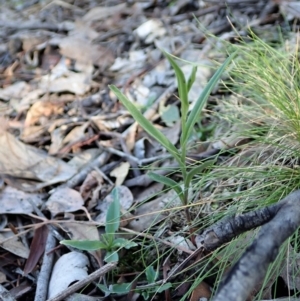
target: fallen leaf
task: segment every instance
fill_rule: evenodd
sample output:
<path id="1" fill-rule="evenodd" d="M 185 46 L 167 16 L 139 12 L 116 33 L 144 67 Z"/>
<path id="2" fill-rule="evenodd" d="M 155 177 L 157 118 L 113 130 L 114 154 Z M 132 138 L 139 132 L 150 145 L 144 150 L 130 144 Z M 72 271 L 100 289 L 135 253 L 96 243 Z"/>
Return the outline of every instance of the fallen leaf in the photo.
<path id="1" fill-rule="evenodd" d="M 82 95 L 89 91 L 91 86 L 91 76 L 88 74 L 71 72 L 70 70 L 67 77 L 63 77 L 52 80 L 48 80 L 48 76 L 43 77 L 39 83 L 39 87 L 45 91 L 56 93 L 63 92 L 69 92 L 73 93 L 77 95 Z"/>
<path id="2" fill-rule="evenodd" d="M 34 210 L 34 209 L 28 199 L 38 207 L 43 203 L 44 194 L 38 193 L 32 193 L 24 192 L 12 187 L 8 186 L 0 191 L 0 214 L 31 214 Z"/>
<path id="3" fill-rule="evenodd" d="M 89 261 L 87 256 L 82 253 L 76 252 L 70 252 L 60 257 L 55 264 L 52 272 L 49 284 L 48 294 L 48 298 L 52 298 L 66 289 L 73 283 L 84 279 L 88 276 L 87 269 L 89 265 Z"/>
<path id="4" fill-rule="evenodd" d="M 109 49 L 99 45 L 92 44 L 89 40 L 78 37 L 71 36 L 62 40 L 59 45 L 61 54 L 65 56 L 85 64 L 93 63 L 95 65 L 102 68 L 105 68 L 111 65 L 114 61 L 114 57 L 113 53 Z"/>
<path id="5" fill-rule="evenodd" d="M 124 181 L 129 171 L 130 165 L 128 162 L 122 162 L 121 164 L 110 172 L 110 176 L 114 177 L 116 178 L 115 185 L 116 186 L 120 186 Z"/>
<path id="6" fill-rule="evenodd" d="M 32 242 L 30 246 L 30 252 L 24 268 L 24 274 L 26 275 L 33 271 L 33 270 L 36 266 L 40 258 L 44 252 L 46 244 L 48 233 L 48 229 L 46 225 L 45 225 L 41 227 L 40 227 L 35 230 L 34 235 Z"/>
<path id="7" fill-rule="evenodd" d="M 17 82 L 5 88 L 1 89 L 0 90 L 0 99 L 7 101 L 8 101 L 12 98 L 19 99 L 23 97 L 29 92 L 30 88 L 30 87 L 26 82 L 22 81 L 21 82 Z"/>
<path id="8" fill-rule="evenodd" d="M 29 126 L 34 125 L 38 122 L 39 122 L 41 117 L 45 117 L 49 118 L 50 116 L 57 115 L 63 113 L 63 103 L 54 102 L 50 101 L 36 101 L 31 107 L 28 111 L 26 116 L 25 123 L 25 127 Z"/>
<path id="9" fill-rule="evenodd" d="M 70 166 L 61 160 L 47 155 L 47 153 L 32 146 L 27 145 L 16 139 L 14 136 L 7 132 L 0 131 L 0 143 L 1 147 L 0 154 L 0 169 L 2 174 L 20 178 L 44 182 L 42 186 L 46 186 L 65 181 L 72 177 L 76 173 L 76 169 Z"/>
<path id="10" fill-rule="evenodd" d="M 45 204 L 47 209 L 50 211 L 53 217 L 60 213 L 69 212 L 74 212 L 79 210 L 83 210 L 86 211 L 84 207 L 83 208 L 84 202 L 84 201 L 81 196 L 80 193 L 73 189 L 66 187 L 58 187 L 52 194 Z"/>
<path id="11" fill-rule="evenodd" d="M 0 240 L 1 248 L 2 248 L 20 257 L 25 258 L 27 259 L 29 255 L 29 249 L 25 246 L 23 244 L 15 234 L 11 231 L 7 232 L 4 232 L 0 233 Z"/>
<path id="12" fill-rule="evenodd" d="M 141 25 L 134 31 L 137 35 L 139 38 L 143 39 L 146 44 L 148 44 L 152 43 L 155 39 L 163 36 L 167 33 L 163 23 L 161 20 L 157 19 L 150 19 Z"/>
<path id="13" fill-rule="evenodd" d="M 98 20 L 98 21 L 101 20 L 108 18 L 108 17 L 122 12 L 126 7 L 126 3 L 122 3 L 114 6 L 109 6 L 95 7 L 91 9 L 88 13 L 83 16 L 82 20 L 86 22 L 90 22 Z"/>
<path id="14" fill-rule="evenodd" d="M 202 300 L 202 298 L 207 300 L 211 297 L 212 293 L 210 288 L 208 284 L 202 281 L 202 282 L 199 283 L 194 289 L 191 296 L 190 301 L 197 301 Z"/>

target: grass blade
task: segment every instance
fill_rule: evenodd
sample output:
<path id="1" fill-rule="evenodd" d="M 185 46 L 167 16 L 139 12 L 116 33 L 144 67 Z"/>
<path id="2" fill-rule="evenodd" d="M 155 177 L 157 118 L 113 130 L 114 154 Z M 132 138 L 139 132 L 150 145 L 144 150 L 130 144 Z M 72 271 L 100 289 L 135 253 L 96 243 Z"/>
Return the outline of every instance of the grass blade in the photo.
<path id="1" fill-rule="evenodd" d="M 181 188 L 178 183 L 173 180 L 169 178 L 158 174 L 153 172 L 149 172 L 148 175 L 150 178 L 157 182 L 159 182 L 171 188 L 176 192 L 179 197 L 182 202 L 183 200 L 183 192 Z"/>
<path id="2" fill-rule="evenodd" d="M 207 161 L 201 164 L 201 165 L 194 168 L 190 171 L 188 172 L 187 177 L 187 183 L 190 183 L 192 179 L 195 175 L 200 173 L 206 168 L 210 167 L 214 164 L 216 160 L 210 160 L 208 161 Z"/>
<path id="3" fill-rule="evenodd" d="M 195 82 L 197 70 L 197 66 L 193 66 L 192 71 L 187 82 L 187 92 L 189 92 L 194 82 Z"/>
<path id="4" fill-rule="evenodd" d="M 106 234 L 111 235 L 115 233 L 118 230 L 120 221 L 120 210 L 119 193 L 117 188 L 114 188 L 112 191 L 113 201 L 110 205 L 108 209 L 106 217 L 106 221 L 105 230 Z"/>
<path id="5" fill-rule="evenodd" d="M 115 94 L 118 98 L 131 114 L 133 117 L 143 129 L 147 132 L 163 146 L 164 146 L 171 155 L 181 164 L 180 156 L 179 155 L 178 151 L 173 144 L 169 141 L 167 137 L 153 126 L 150 121 L 147 120 L 140 112 L 135 106 L 117 87 L 113 85 L 109 86 L 109 87 Z"/>
<path id="6" fill-rule="evenodd" d="M 171 55 L 163 50 L 162 51 L 163 53 L 166 57 L 170 63 L 175 72 L 176 78 L 177 78 L 178 88 L 179 97 L 181 102 L 181 114 L 182 122 L 183 126 L 184 126 L 187 116 L 189 107 L 188 98 L 188 91 L 185 77 L 182 71 Z"/>
<path id="7" fill-rule="evenodd" d="M 183 136 L 182 143 L 185 144 L 191 133 L 194 125 L 199 118 L 199 116 L 212 90 L 221 76 L 227 66 L 231 61 L 235 55 L 237 53 L 233 53 L 228 57 L 222 65 L 213 76 L 210 80 L 197 100 L 195 105 L 188 118 L 186 124 L 186 131 L 183 132 Z"/>

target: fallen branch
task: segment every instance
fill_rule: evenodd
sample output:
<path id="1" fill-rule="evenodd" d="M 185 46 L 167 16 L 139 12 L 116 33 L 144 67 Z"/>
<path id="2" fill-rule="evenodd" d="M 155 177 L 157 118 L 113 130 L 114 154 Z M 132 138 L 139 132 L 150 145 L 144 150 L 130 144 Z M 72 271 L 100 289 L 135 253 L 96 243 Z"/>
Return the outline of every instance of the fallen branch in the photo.
<path id="1" fill-rule="evenodd" d="M 269 264 L 274 261 L 283 242 L 295 232 L 300 225 L 300 189 L 291 193 L 276 204 L 251 212 L 235 217 L 229 217 L 220 221 L 206 230 L 203 234 L 196 237 L 197 246 L 208 250 L 212 250 L 240 234 L 255 227 L 262 226 L 256 238 L 239 260 L 231 269 L 221 283 L 213 301 L 229 300 L 236 301 L 242 301 L 246 299 L 257 284 L 261 282 L 265 276 Z"/>

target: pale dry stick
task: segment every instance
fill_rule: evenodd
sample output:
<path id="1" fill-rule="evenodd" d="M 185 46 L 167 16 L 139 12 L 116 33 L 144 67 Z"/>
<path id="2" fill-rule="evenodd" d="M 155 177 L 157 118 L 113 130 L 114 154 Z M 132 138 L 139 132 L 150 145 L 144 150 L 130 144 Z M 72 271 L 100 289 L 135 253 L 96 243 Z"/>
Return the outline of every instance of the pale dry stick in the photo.
<path id="1" fill-rule="evenodd" d="M 98 278 L 99 278 L 104 275 L 115 267 L 116 267 L 117 263 L 118 262 L 113 262 L 115 263 L 108 263 L 99 269 L 89 275 L 85 278 L 72 285 L 62 292 L 60 293 L 56 296 L 52 298 L 47 300 L 48 301 L 58 301 L 62 300 L 68 296 L 92 282 Z"/>
<path id="2" fill-rule="evenodd" d="M 37 284 L 34 301 L 43 301 L 47 299 L 48 286 L 52 269 L 53 265 L 54 256 L 54 252 L 49 252 L 54 249 L 56 245 L 56 240 L 50 231 L 49 230 L 46 243 L 45 250 L 44 254 L 41 269 L 38 278 Z"/>
<path id="3" fill-rule="evenodd" d="M 0 300 L 3 301 L 16 301 L 16 300 L 11 294 L 4 286 L 0 285 Z"/>
<path id="4" fill-rule="evenodd" d="M 71 188 L 76 186 L 82 182 L 83 182 L 86 177 L 90 171 L 91 172 L 95 167 L 95 166 L 100 167 L 104 165 L 106 163 L 110 156 L 111 155 L 106 152 L 103 152 L 95 159 L 89 163 L 78 173 L 64 184 L 59 187 L 67 187 Z"/>

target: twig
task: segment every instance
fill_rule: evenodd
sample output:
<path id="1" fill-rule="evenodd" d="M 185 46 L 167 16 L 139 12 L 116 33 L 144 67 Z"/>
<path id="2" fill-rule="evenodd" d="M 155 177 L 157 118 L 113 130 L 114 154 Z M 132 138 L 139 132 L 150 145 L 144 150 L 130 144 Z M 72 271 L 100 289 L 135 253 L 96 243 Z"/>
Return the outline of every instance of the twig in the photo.
<path id="1" fill-rule="evenodd" d="M 3 301 L 1 300 L 6 301 L 16 301 L 16 300 L 11 294 L 8 290 L 1 285 L 0 286 L 0 300 Z"/>
<path id="2" fill-rule="evenodd" d="M 80 172 L 70 179 L 63 185 L 60 186 L 63 187 L 67 187 L 71 188 L 76 186 L 82 182 L 83 182 L 87 175 L 87 174 L 93 170 L 95 166 L 100 167 L 105 164 L 108 159 L 109 159 L 109 154 L 106 151 L 99 155 L 99 156 L 84 167 Z"/>
<path id="3" fill-rule="evenodd" d="M 63 23 L 59 24 L 49 23 L 43 23 L 35 21 L 15 22 L 0 21 L 0 27 L 9 28 L 17 30 L 22 29 L 22 30 L 29 29 L 27 30 L 43 29 L 53 31 L 67 31 L 70 29 Z"/>
<path id="4" fill-rule="evenodd" d="M 47 296 L 49 282 L 50 276 L 52 269 L 54 257 L 54 253 L 53 252 L 47 253 L 55 247 L 56 243 L 56 241 L 54 237 L 50 231 L 49 230 L 48 234 L 43 260 L 40 272 L 38 278 L 37 284 L 34 301 L 42 301 L 46 300 Z"/>
<path id="5" fill-rule="evenodd" d="M 105 265 L 99 269 L 89 275 L 84 279 L 83 279 L 72 285 L 62 292 L 56 296 L 52 298 L 47 300 L 48 301 L 58 301 L 62 300 L 71 294 L 75 292 L 96 279 L 102 276 L 114 268 L 117 264 L 117 262 L 113 262 L 115 263 L 109 263 Z"/>
<path id="6" fill-rule="evenodd" d="M 296 231 L 300 224 L 300 189 L 291 193 L 279 202 L 273 205 L 235 217 L 231 217 L 219 222 L 212 226 L 201 235 L 196 238 L 197 246 L 207 248 L 211 250 L 228 240 L 245 231 L 263 224 L 256 238 L 237 263 L 234 265 L 220 285 L 218 292 L 213 300 L 218 301 L 228 300 L 229 301 L 244 301 L 255 288 L 257 284 L 262 281 L 266 273 L 269 264 L 275 260 L 282 243 Z"/>

